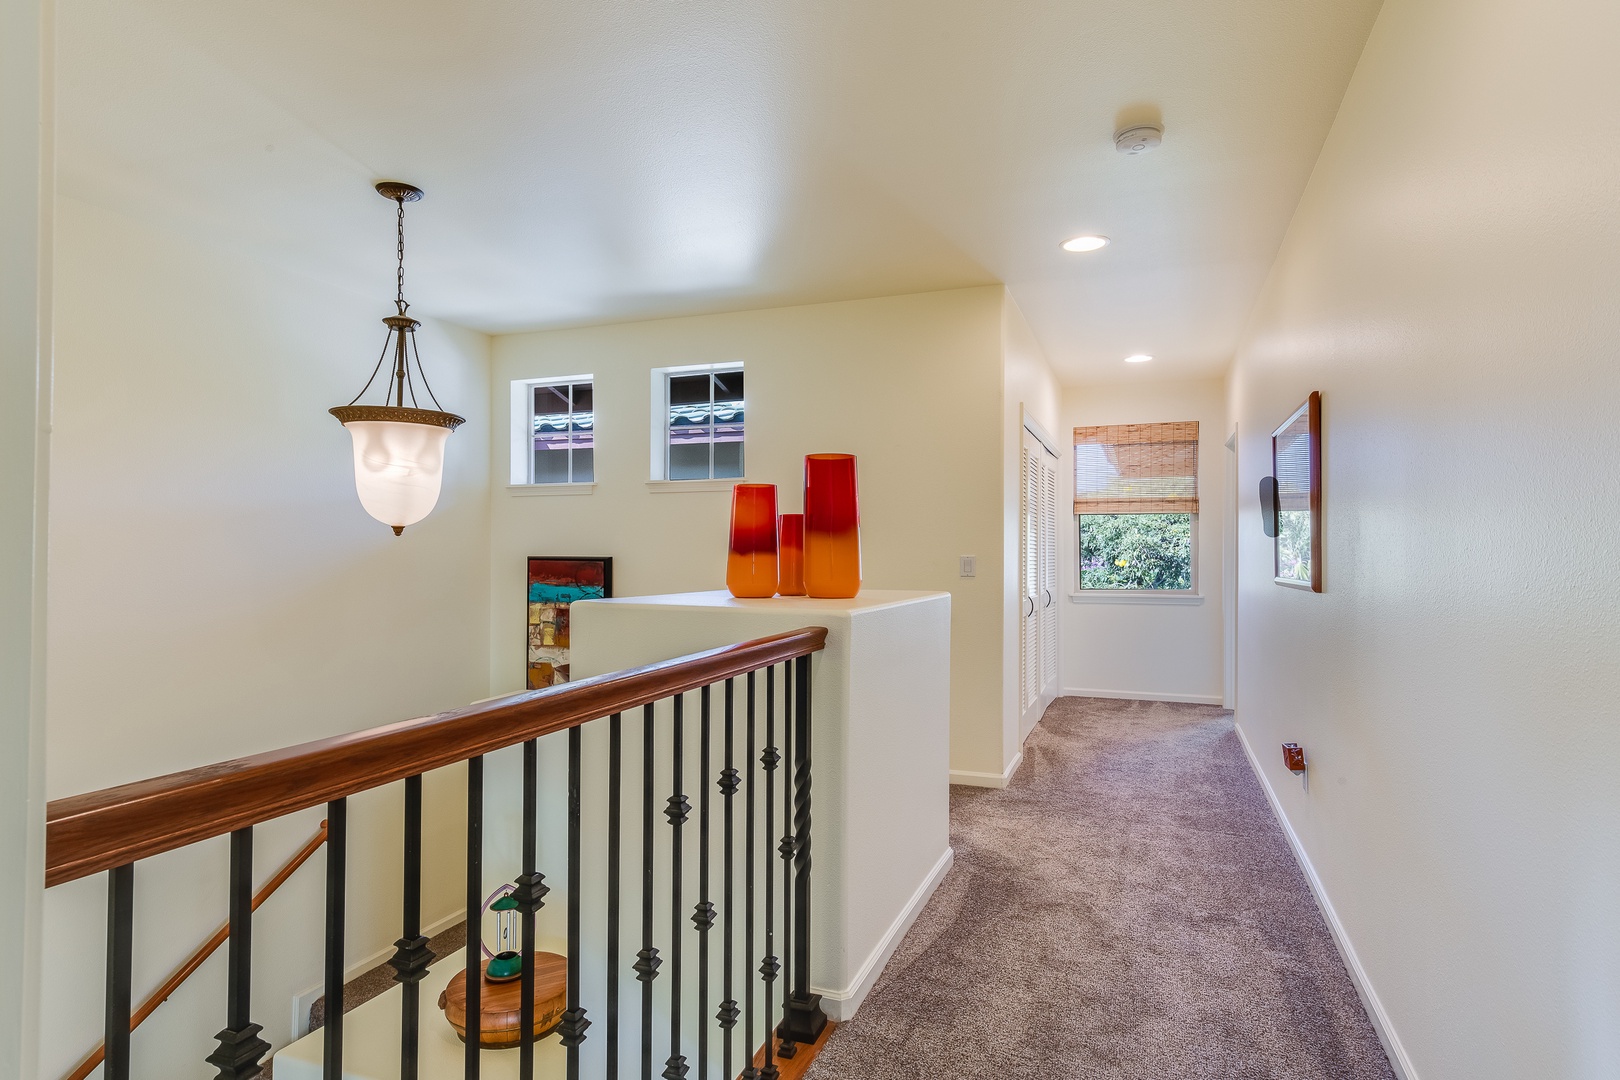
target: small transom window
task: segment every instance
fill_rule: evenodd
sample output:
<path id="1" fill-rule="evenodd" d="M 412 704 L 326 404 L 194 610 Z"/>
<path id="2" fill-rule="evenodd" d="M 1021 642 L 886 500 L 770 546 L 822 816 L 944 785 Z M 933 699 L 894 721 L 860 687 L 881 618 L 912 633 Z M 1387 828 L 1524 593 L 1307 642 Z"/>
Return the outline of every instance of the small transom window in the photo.
<path id="1" fill-rule="evenodd" d="M 531 387 L 530 432 L 532 447 L 529 483 L 536 484 L 586 483 L 594 481 L 594 418 L 593 385 L 589 380 L 552 384 L 536 384 Z"/>
<path id="2" fill-rule="evenodd" d="M 670 371 L 665 379 L 666 403 L 663 431 L 665 478 L 672 481 L 726 479 L 744 477 L 745 394 L 743 369 L 736 367 Z"/>

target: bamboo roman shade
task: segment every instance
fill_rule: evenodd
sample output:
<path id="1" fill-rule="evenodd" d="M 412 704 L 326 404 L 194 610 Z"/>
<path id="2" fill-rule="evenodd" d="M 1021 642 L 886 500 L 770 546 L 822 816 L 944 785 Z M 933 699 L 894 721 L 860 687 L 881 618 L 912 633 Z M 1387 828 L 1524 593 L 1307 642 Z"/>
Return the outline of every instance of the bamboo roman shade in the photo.
<path id="1" fill-rule="evenodd" d="M 1197 513 L 1198 422 L 1173 422 L 1083 427 L 1075 428 L 1075 514 Z"/>

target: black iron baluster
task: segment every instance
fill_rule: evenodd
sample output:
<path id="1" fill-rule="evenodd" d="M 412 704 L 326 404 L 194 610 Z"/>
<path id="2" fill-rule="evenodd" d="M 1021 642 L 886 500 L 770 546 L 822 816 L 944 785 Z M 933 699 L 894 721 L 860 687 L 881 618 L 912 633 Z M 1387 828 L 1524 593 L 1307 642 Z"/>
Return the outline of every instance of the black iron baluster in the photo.
<path id="1" fill-rule="evenodd" d="M 699 936 L 698 1001 L 697 1011 L 698 1023 L 698 1076 L 706 1080 L 708 1076 L 708 1025 L 710 932 L 715 920 L 715 908 L 709 898 L 710 876 L 710 795 L 708 782 L 711 754 L 711 686 L 703 686 L 700 691 L 700 750 L 699 901 L 694 910 L 692 920 Z"/>
<path id="2" fill-rule="evenodd" d="M 483 757 L 475 756 L 467 761 L 467 802 L 466 905 L 465 998 L 466 1002 L 464 1070 L 465 1080 L 477 1080 L 480 1074 L 482 954 L 482 875 Z"/>
<path id="3" fill-rule="evenodd" d="M 689 815 L 689 804 L 683 792 L 684 744 L 684 694 L 676 694 L 673 699 L 672 768 L 672 794 L 668 800 L 665 814 L 672 828 L 671 896 L 671 949 L 672 975 L 670 1001 L 671 1051 L 662 1074 L 665 1080 L 682 1080 L 688 1071 L 685 1059 L 681 1052 L 682 944 L 682 889 L 683 877 L 682 854 L 682 828 Z"/>
<path id="4" fill-rule="evenodd" d="M 346 890 L 346 798 L 328 803 L 328 826 L 326 884 L 326 927 L 323 1020 L 323 1080 L 342 1080 L 342 1059 L 345 928 Z"/>
<path id="5" fill-rule="evenodd" d="M 727 1080 L 733 1079 L 733 1033 L 739 1014 L 737 1003 L 733 996 L 734 950 L 734 797 L 739 785 L 734 752 L 734 679 L 726 679 L 724 698 L 724 748 L 725 766 L 718 784 L 724 798 L 725 813 L 724 836 L 723 937 L 723 1001 L 716 1015 L 722 1032 L 722 1075 Z"/>
<path id="6" fill-rule="evenodd" d="M 745 906 L 744 956 L 746 965 L 751 966 L 753 962 L 755 939 L 755 859 L 756 837 L 755 761 L 756 739 L 756 671 L 747 673 L 747 745 L 745 761 L 746 769 L 745 868 L 744 878 Z M 755 1012 L 751 974 L 745 978 L 744 995 L 745 1022 L 744 1027 L 746 1064 L 741 1074 L 741 1080 L 757 1080 L 758 1070 L 753 1063 L 754 1053 Z"/>
<path id="7" fill-rule="evenodd" d="M 777 849 L 781 860 L 782 886 L 782 988 L 783 1022 L 776 1025 L 775 1030 L 781 1041 L 777 1048 L 777 1056 L 791 1059 L 797 1052 L 797 1046 L 785 1026 L 788 994 L 793 982 L 793 920 L 792 862 L 795 840 L 792 827 L 794 732 L 792 662 L 784 662 L 782 666 L 783 683 L 782 718 L 782 814 L 783 834 Z"/>
<path id="8" fill-rule="evenodd" d="M 130 1050 L 132 986 L 133 922 L 133 863 L 109 870 L 104 1018 L 104 1056 L 103 1075 L 106 1080 L 129 1080 L 131 1068 Z"/>
<path id="9" fill-rule="evenodd" d="M 795 871 L 793 883 L 795 908 L 793 980 L 783 1022 L 784 1036 L 800 1043 L 815 1043 L 829 1021 L 821 1006 L 821 996 L 809 991 L 810 947 L 811 813 L 811 746 L 812 742 L 811 657 L 804 656 L 792 661 L 797 670 L 795 680 L 795 800 L 794 805 Z"/>
<path id="10" fill-rule="evenodd" d="M 611 715 L 608 772 L 608 827 L 606 987 L 607 999 L 606 1032 L 606 1080 L 619 1080 L 619 1001 L 620 921 L 621 801 L 622 792 L 621 761 L 622 750 L 621 713 Z"/>
<path id="11" fill-rule="evenodd" d="M 641 1080 L 652 1080 L 652 1063 L 653 983 L 661 963 L 658 951 L 653 945 L 653 922 L 652 897 L 654 874 L 654 772 L 655 733 L 654 704 L 644 706 L 642 873 L 642 934 L 643 946 L 633 967 L 642 986 L 641 1003 Z"/>
<path id="12" fill-rule="evenodd" d="M 568 829 L 568 860 L 569 870 L 567 910 L 567 1009 L 562 1016 L 559 1027 L 561 1044 L 567 1049 L 567 1080 L 579 1080 L 579 1046 L 586 1037 L 585 1032 L 591 1023 L 579 1003 L 581 954 L 581 760 L 582 734 L 580 726 L 569 728 Z"/>
<path id="13" fill-rule="evenodd" d="M 257 1035 L 263 1028 L 250 1020 L 251 984 L 251 934 L 253 887 L 252 850 L 252 827 L 233 831 L 230 844 L 229 931 L 227 990 L 227 1026 L 216 1035 L 219 1047 L 205 1060 L 218 1068 L 217 1080 L 249 1080 L 263 1071 L 259 1061 L 271 1046 Z"/>
<path id="14" fill-rule="evenodd" d="M 521 829 L 521 849 L 522 871 L 517 881 L 514 896 L 521 916 L 519 1032 L 519 1080 L 532 1080 L 534 1064 L 534 994 L 535 913 L 538 903 L 531 909 L 525 887 L 537 874 L 538 739 L 525 741 L 523 757 L 523 817 Z"/>
<path id="15" fill-rule="evenodd" d="M 402 937 L 396 941 L 396 951 L 389 962 L 396 972 L 394 979 L 401 984 L 401 1080 L 417 1080 L 419 1065 L 419 984 L 426 974 L 433 957 L 428 947 L 428 938 L 421 933 L 421 855 L 422 779 L 419 775 L 405 779 L 404 821 Z"/>
<path id="16" fill-rule="evenodd" d="M 774 774 L 781 757 L 775 743 L 775 670 L 773 666 L 766 669 L 766 744 L 761 760 L 765 773 L 765 842 L 766 846 L 764 874 L 765 954 L 759 968 L 764 984 L 764 1030 L 763 1065 L 759 1074 L 762 1080 L 776 1080 L 778 1070 L 774 1063 L 773 986 L 781 965 L 775 953 L 774 906 L 774 866 L 768 848 L 774 829 Z"/>
<path id="17" fill-rule="evenodd" d="M 523 778 L 522 872 L 515 882 L 513 897 L 521 917 L 521 933 L 519 1077 L 523 1080 L 532 1080 L 534 1065 L 533 1035 L 535 1002 L 534 969 L 536 915 L 542 907 L 549 890 L 537 868 L 538 826 L 538 740 L 528 740 L 524 745 Z"/>

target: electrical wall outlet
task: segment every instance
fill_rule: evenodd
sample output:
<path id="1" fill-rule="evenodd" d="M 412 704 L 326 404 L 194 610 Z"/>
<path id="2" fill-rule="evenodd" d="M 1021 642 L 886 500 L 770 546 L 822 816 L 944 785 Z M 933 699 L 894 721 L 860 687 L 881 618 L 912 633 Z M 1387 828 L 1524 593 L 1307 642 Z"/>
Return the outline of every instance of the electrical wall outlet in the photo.
<path id="1" fill-rule="evenodd" d="M 970 555 L 964 555 L 959 557 L 959 576 L 962 578 L 972 578 L 976 577 L 976 556 Z"/>

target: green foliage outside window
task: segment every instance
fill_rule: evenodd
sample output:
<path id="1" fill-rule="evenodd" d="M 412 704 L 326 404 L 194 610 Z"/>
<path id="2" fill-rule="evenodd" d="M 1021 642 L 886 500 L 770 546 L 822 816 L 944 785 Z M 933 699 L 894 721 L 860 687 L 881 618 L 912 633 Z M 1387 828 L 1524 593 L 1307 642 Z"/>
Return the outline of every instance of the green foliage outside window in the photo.
<path id="1" fill-rule="evenodd" d="M 1312 544 L 1311 531 L 1311 516 L 1309 511 L 1281 511 L 1278 515 L 1279 534 L 1277 540 L 1277 576 L 1283 579 L 1308 583 L 1312 580 L 1311 555 Z"/>
<path id="2" fill-rule="evenodd" d="M 1111 515 L 1080 515 L 1081 589 L 1190 590 L 1192 573 L 1192 514 L 1115 514 Z"/>

